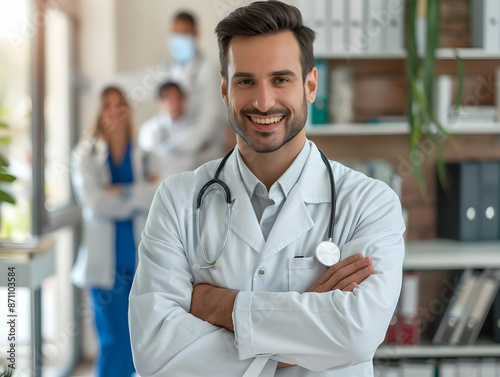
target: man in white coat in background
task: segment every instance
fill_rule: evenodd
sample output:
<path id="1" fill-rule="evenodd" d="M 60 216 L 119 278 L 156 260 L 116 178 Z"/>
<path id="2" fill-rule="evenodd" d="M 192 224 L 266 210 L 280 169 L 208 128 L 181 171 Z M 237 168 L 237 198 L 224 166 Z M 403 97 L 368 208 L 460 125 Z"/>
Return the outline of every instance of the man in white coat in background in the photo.
<path id="1" fill-rule="evenodd" d="M 173 82 L 167 82 L 160 86 L 158 93 L 158 106 L 159 112 L 142 124 L 139 130 L 138 144 L 142 149 L 155 154 L 157 158 L 161 163 L 161 179 L 178 173 L 195 169 L 205 161 L 201 157 L 210 146 L 208 135 L 203 137 L 195 126 L 194 121 L 186 111 L 186 105 L 187 99 L 180 86 Z"/>
<path id="2" fill-rule="evenodd" d="M 322 157 L 318 148 L 304 136 L 308 103 L 314 102 L 317 86 L 317 72 L 313 52 L 314 32 L 303 25 L 300 12 L 294 7 L 272 0 L 239 8 L 219 23 L 216 29 L 220 52 L 223 102 L 227 105 L 230 123 L 237 135 L 237 147 L 225 160 L 209 162 L 195 171 L 168 178 L 159 187 L 152 205 L 139 249 L 140 259 L 130 296 L 129 319 L 134 362 L 141 377 L 177 376 L 307 376 L 373 377 L 373 354 L 383 340 L 400 293 L 404 252 L 403 235 L 405 229 L 398 197 L 387 185 Z M 315 255 L 317 244 L 330 238 L 341 249 L 340 261 L 328 268 Z M 200 198 L 199 193 L 217 174 L 218 182 Z M 197 208 L 200 203 L 205 208 L 197 230 Z M 228 207 L 220 196 L 224 191 L 227 195 Z M 334 230 L 328 223 L 334 213 Z M 332 171 L 334 184 L 329 179 Z"/>

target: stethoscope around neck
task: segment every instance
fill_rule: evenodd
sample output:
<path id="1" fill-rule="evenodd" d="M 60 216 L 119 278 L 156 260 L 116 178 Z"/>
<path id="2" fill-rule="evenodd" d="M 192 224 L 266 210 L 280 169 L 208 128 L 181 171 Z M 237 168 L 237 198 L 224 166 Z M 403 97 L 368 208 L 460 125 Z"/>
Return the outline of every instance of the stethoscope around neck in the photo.
<path id="1" fill-rule="evenodd" d="M 230 155 L 234 152 L 234 148 L 224 156 L 217 168 L 214 178 L 206 183 L 201 189 L 198 195 L 196 203 L 196 228 L 200 253 L 205 263 L 203 266 L 194 262 L 192 266 L 193 270 L 208 269 L 214 267 L 219 269 L 222 265 L 220 260 L 228 239 L 230 218 L 231 214 L 231 193 L 229 188 L 226 183 L 219 178 L 220 173 Z M 205 192 L 214 185 L 219 185 L 224 191 L 225 202 L 227 207 L 227 223 L 223 241 L 214 258 L 210 260 L 202 243 L 200 222 Z M 316 248 L 316 257 L 319 262 L 328 267 L 333 265 L 340 261 L 341 255 L 339 247 L 333 241 L 333 237 L 335 224 L 336 200 L 336 191 L 332 168 L 328 160 L 321 150 L 319 150 L 322 159 L 327 168 L 329 179 L 332 205 L 331 207 L 328 232 L 328 239 L 319 243 Z"/>

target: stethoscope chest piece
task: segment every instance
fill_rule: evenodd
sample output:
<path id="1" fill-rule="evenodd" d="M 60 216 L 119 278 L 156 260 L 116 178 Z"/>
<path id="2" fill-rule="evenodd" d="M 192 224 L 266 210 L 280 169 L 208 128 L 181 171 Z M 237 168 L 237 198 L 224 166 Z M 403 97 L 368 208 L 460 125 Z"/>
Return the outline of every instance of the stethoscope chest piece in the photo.
<path id="1" fill-rule="evenodd" d="M 336 244 L 329 240 L 319 243 L 316 249 L 316 257 L 319 262 L 328 267 L 329 267 L 339 262 L 341 255 L 339 247 Z"/>

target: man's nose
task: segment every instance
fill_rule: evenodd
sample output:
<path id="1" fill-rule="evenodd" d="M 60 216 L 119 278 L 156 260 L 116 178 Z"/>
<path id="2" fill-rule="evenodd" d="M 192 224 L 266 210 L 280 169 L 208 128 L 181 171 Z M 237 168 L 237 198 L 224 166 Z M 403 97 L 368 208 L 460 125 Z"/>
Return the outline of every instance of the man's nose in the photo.
<path id="1" fill-rule="evenodd" d="M 255 97 L 253 102 L 253 106 L 262 112 L 265 112 L 272 108 L 275 104 L 275 94 L 272 88 L 265 84 L 261 84 L 256 88 Z"/>

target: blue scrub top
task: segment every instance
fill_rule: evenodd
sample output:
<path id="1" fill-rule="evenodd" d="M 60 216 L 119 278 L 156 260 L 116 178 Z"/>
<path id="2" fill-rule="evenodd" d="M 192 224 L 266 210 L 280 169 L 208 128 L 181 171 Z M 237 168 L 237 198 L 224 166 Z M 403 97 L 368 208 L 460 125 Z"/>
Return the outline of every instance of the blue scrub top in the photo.
<path id="1" fill-rule="evenodd" d="M 116 229 L 115 236 L 116 264 L 116 271 L 125 272 L 125 271 L 133 273 L 135 269 L 136 247 L 133 232 L 133 220 L 131 219 L 120 221 L 116 221 L 115 224 Z M 133 174 L 131 162 L 131 143 L 129 142 L 127 146 L 125 157 L 119 166 L 112 158 L 110 153 L 108 156 L 108 162 L 111 174 L 111 180 L 113 184 L 128 184 L 133 182 Z"/>

